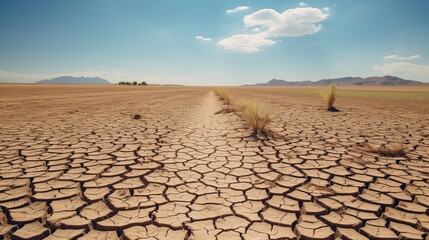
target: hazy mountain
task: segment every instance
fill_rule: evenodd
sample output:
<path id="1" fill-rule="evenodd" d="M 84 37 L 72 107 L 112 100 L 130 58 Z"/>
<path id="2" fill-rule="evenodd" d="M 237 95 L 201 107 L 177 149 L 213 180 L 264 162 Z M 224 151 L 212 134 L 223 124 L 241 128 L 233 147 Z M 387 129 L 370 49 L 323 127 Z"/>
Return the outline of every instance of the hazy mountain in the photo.
<path id="1" fill-rule="evenodd" d="M 394 76 L 387 76 L 389 75 L 381 77 L 369 77 L 365 78 L 355 77 L 349 77 L 330 79 L 324 79 L 317 81 L 289 81 L 274 79 L 271 80 L 266 83 L 261 83 L 250 86 L 323 86 L 327 85 L 334 84 L 338 86 L 388 86 L 415 85 L 419 85 L 424 84 L 419 81 L 407 80 Z"/>
<path id="2" fill-rule="evenodd" d="M 98 77 L 77 77 L 65 76 L 61 76 L 63 77 L 59 77 L 48 80 L 43 80 L 35 82 L 37 84 L 109 84 L 111 83 L 106 80 Z"/>

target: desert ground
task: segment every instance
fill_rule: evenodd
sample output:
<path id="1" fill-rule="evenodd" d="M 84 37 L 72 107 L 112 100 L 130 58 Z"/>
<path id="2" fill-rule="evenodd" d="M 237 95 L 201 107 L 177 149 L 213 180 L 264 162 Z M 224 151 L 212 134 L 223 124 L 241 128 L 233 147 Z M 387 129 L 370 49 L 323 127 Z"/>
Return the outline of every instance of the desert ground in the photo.
<path id="1" fill-rule="evenodd" d="M 0 84 L 0 238 L 25 239 L 191 239 L 195 240 L 234 239 L 428 239 L 429 224 L 429 86 L 405 87 L 339 87 L 336 106 L 341 112 L 326 112 L 317 87 L 230 87 L 232 96 L 259 99 L 271 107 L 269 128 L 276 133 L 274 138 L 258 140 L 250 137 L 251 132 L 237 112 L 215 114 L 224 107 L 210 87 L 152 86 L 111 86 Z M 402 146 L 407 154 L 403 157 L 387 157 L 367 150 L 368 146 L 375 149 L 381 146 Z"/>

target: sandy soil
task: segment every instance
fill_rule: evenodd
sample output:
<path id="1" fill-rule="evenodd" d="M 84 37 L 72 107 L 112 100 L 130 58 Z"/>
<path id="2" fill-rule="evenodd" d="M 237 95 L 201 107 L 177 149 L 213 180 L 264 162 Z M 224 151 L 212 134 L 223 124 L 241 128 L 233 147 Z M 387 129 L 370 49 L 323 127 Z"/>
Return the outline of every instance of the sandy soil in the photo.
<path id="1" fill-rule="evenodd" d="M 87 86 L 51 86 L 0 84 L 0 236 L 24 239 L 208 239 L 425 239 L 429 230 L 429 115 L 428 102 L 356 97 L 338 98 L 339 113 L 324 112 L 318 95 L 286 93 L 268 88 L 232 88 L 234 96 L 250 96 L 267 102 L 272 108 L 272 122 L 270 126 L 280 137 L 266 141 L 256 141 L 248 137 L 250 133 L 236 113 L 214 114 L 223 107 L 210 88 L 182 87 Z M 366 144 L 376 147 L 384 144 L 393 145 L 402 142 L 407 151 L 407 157 L 388 158 L 364 151 L 359 145 Z M 133 119 L 134 114 L 140 114 L 142 119 Z"/>

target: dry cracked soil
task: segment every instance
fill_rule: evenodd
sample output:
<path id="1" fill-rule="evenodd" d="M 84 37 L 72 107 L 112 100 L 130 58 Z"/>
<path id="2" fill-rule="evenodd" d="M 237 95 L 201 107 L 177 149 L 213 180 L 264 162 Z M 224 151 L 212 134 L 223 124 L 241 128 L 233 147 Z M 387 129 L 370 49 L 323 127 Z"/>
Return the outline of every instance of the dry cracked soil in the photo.
<path id="1" fill-rule="evenodd" d="M 223 105 L 209 88 L 173 87 L 80 86 L 43 86 L 2 84 L 0 90 L 0 238 L 11 239 L 191 239 L 195 240 L 278 239 L 426 239 L 429 228 L 429 149 L 428 102 L 400 104 L 396 101 L 349 98 L 339 103 L 341 112 L 330 113 L 323 111 L 317 98 L 305 96 L 289 96 L 242 88 L 232 90 L 235 96 L 251 96 L 268 102 L 272 108 L 270 128 L 278 134 L 275 139 L 255 141 L 237 113 L 215 114 Z M 384 157 L 364 150 L 363 145 L 374 147 L 398 143 L 401 140 L 407 152 L 406 157 Z M 133 119 L 134 114 L 139 114 L 141 119 Z"/>

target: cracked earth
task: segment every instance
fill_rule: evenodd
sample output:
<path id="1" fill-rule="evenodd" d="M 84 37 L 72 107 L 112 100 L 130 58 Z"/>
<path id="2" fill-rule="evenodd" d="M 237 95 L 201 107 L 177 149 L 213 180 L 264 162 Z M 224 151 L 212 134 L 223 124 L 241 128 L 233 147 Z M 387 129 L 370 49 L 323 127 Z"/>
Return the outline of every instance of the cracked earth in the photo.
<path id="1" fill-rule="evenodd" d="M 318 101 L 284 100 L 285 96 L 254 93 L 255 98 L 267 101 L 273 108 L 271 128 L 282 137 L 259 142 L 249 137 L 250 132 L 236 113 L 214 114 L 223 107 L 209 88 L 156 88 L 142 91 L 132 87 L 112 86 L 106 90 L 85 93 L 85 88 L 79 87 L 65 94 L 55 88 L 46 92 L 26 86 L 22 94 L 1 97 L 0 146 L 0 236 L 7 239 L 165 239 L 214 240 L 229 239 L 426 239 L 429 228 L 429 121 L 427 105 L 398 110 L 396 106 L 381 109 L 375 102 L 364 111 L 364 106 L 349 100 L 340 113 L 329 113 L 322 110 Z M 408 151 L 407 157 L 387 158 L 363 151 L 359 146 L 364 143 L 375 147 L 401 140 Z M 236 96 L 249 95 L 248 90 L 235 90 Z M 141 120 L 132 119 L 133 114 L 141 114 Z M 11 91 L 7 87 L 1 86 L 4 91 Z M 393 109 L 397 109 L 399 114 L 392 114 Z"/>

